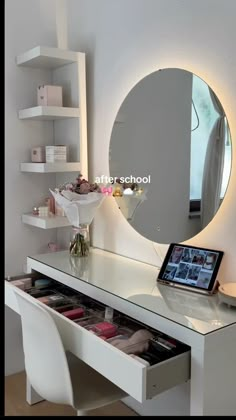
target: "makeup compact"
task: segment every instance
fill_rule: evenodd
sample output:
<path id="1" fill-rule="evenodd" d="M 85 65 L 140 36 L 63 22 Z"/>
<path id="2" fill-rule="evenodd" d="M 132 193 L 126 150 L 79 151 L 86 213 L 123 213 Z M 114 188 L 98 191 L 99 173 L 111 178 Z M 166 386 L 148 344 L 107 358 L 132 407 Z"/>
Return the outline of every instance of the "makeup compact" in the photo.
<path id="1" fill-rule="evenodd" d="M 14 280 L 10 283 L 16 287 L 20 288 L 22 290 L 27 290 L 31 288 L 32 286 L 32 278 L 22 278 L 24 279 Z"/>
<path id="2" fill-rule="evenodd" d="M 48 279 L 36 279 L 34 283 L 34 287 L 38 289 L 42 289 L 46 287 L 48 287 L 52 284 L 52 280 Z"/>
<path id="3" fill-rule="evenodd" d="M 114 336 L 115 335 L 117 330 L 117 326 L 109 322 L 105 321 L 103 321 L 91 326 L 91 325 L 86 328 L 87 329 L 97 335 L 100 336 L 100 335 L 106 337 L 106 338 L 110 338 Z"/>
<path id="4" fill-rule="evenodd" d="M 63 315 L 68 318 L 72 320 L 78 319 L 82 317 L 83 317 L 84 313 L 85 312 L 83 308 L 79 307 L 78 308 L 70 309 L 64 312 L 62 312 L 62 316 Z"/>
<path id="5" fill-rule="evenodd" d="M 43 296 L 37 297 L 37 301 L 38 300 L 43 303 L 49 306 L 55 307 L 53 306 L 61 305 L 65 300 L 64 296 L 57 294 L 54 292 L 47 291 L 47 292 L 48 293 Z"/>

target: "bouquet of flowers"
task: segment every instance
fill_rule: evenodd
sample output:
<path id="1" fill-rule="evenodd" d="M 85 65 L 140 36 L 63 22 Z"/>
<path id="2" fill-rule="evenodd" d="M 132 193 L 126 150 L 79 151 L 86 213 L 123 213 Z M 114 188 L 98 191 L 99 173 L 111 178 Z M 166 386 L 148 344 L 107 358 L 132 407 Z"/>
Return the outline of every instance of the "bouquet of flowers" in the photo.
<path id="1" fill-rule="evenodd" d="M 63 208 L 69 221 L 72 225 L 74 234 L 70 244 L 70 254 L 78 256 L 87 256 L 89 251 L 89 226 L 93 220 L 97 209 L 102 203 L 105 197 L 102 193 L 99 186 L 96 184 L 90 184 L 87 180 L 82 178 L 82 175 L 78 175 L 74 183 L 65 183 L 53 191 L 51 189 L 50 191 L 58 205 Z"/>

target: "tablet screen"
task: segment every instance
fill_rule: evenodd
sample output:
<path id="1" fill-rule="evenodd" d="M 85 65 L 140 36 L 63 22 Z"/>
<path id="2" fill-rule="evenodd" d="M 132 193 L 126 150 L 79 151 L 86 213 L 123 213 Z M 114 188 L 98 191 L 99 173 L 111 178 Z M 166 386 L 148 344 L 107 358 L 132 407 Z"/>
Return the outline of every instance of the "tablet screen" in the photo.
<path id="1" fill-rule="evenodd" d="M 165 281 L 168 283 L 177 284 L 207 291 L 211 291 L 214 285 L 215 281 L 223 255 L 223 251 L 221 251 L 178 244 L 171 244 L 169 248 L 157 279 Z"/>

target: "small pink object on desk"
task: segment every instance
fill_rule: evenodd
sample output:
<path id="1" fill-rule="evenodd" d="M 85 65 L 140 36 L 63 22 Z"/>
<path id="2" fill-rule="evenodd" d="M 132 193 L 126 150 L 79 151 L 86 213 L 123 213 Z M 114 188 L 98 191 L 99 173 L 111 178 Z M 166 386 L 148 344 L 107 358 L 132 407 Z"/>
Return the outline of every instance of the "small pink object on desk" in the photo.
<path id="1" fill-rule="evenodd" d="M 75 319 L 77 319 L 83 316 L 84 314 L 84 309 L 82 308 L 75 308 L 77 309 L 73 309 L 68 311 L 62 312 L 62 316 L 63 315 L 72 320 Z"/>
<path id="2" fill-rule="evenodd" d="M 56 252 L 60 250 L 60 248 L 58 244 L 51 242 L 49 244 L 48 242 L 48 247 L 51 252 Z"/>

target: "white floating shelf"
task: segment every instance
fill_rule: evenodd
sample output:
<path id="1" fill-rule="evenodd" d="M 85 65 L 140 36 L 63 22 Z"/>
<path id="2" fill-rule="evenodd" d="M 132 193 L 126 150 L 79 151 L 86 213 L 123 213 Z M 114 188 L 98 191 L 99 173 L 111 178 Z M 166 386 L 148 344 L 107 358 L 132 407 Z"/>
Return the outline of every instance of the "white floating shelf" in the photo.
<path id="1" fill-rule="evenodd" d="M 16 57 L 16 64 L 20 66 L 24 66 L 36 68 L 54 69 L 78 61 L 79 54 L 83 54 L 77 52 L 65 50 L 49 47 L 38 46 Z"/>
<path id="2" fill-rule="evenodd" d="M 79 172 L 81 167 L 80 162 L 56 162 L 54 163 L 22 163 L 20 164 L 20 168 L 21 172 L 25 172 L 46 173 L 69 172 Z"/>
<path id="3" fill-rule="evenodd" d="M 79 108 L 64 107 L 48 106 L 38 106 L 21 110 L 18 112 L 19 119 L 24 119 L 45 120 L 54 120 L 58 119 L 77 118 L 79 117 Z"/>
<path id="4" fill-rule="evenodd" d="M 22 222 L 29 225 L 44 229 L 58 228 L 63 227 L 69 226 L 71 225 L 68 220 L 67 217 L 60 216 L 56 216 L 42 217 L 36 216 L 29 213 L 30 214 L 23 214 L 22 217 Z"/>

